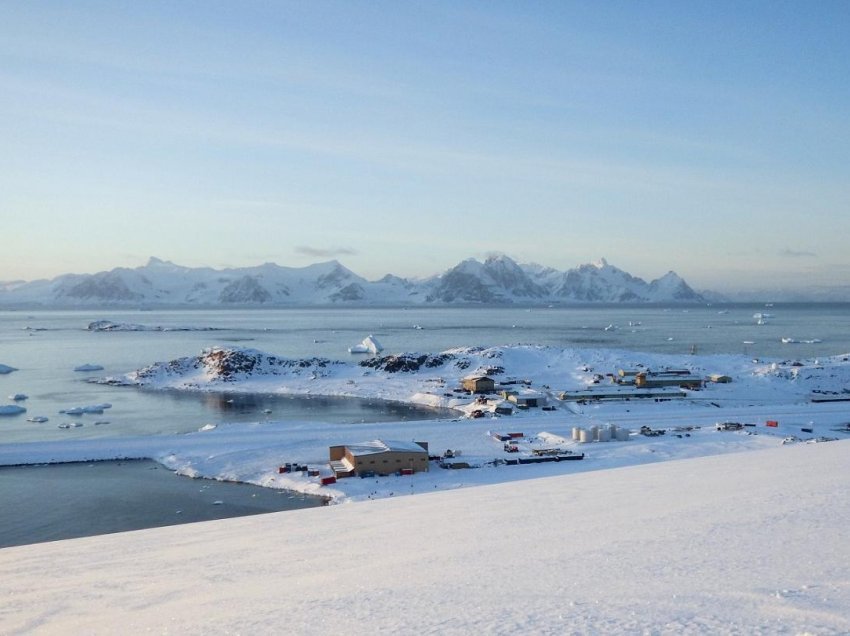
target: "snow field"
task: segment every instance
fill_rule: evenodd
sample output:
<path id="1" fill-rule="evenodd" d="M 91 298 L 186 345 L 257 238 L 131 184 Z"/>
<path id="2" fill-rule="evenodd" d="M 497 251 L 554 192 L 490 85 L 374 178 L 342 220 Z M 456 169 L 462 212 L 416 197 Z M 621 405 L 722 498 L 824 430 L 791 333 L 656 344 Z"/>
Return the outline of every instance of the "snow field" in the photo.
<path id="1" fill-rule="evenodd" d="M 283 630 L 304 635 L 363 629 L 404 634 L 532 633 L 783 634 L 841 634 L 850 630 L 850 584 L 846 532 L 850 519 L 848 441 L 706 457 L 340 506 L 240 518 L 0 550 L 1 633 L 257 633 Z"/>

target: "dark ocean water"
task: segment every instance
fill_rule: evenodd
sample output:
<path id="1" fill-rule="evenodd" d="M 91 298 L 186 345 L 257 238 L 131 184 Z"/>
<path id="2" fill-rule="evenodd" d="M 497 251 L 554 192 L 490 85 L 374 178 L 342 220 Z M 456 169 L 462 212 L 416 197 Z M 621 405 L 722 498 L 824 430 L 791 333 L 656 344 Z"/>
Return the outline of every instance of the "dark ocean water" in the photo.
<path id="1" fill-rule="evenodd" d="M 19 467 L 0 467 L 0 548 L 35 543 L 133 530 L 320 506 L 325 502 L 318 497 L 242 484 L 221 482 L 177 476 L 153 461 L 111 461 Z"/>

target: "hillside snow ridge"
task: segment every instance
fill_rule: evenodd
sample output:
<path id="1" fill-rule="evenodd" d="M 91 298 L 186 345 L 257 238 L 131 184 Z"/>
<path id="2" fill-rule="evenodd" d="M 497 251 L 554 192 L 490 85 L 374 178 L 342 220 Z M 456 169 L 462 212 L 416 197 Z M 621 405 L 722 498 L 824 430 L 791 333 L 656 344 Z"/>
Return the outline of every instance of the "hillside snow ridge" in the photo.
<path id="1" fill-rule="evenodd" d="M 268 263 L 253 267 L 222 269 L 184 267 L 152 256 L 143 267 L 119 268 L 88 275 L 66 274 L 50 280 L 41 280 L 0 287 L 0 305 L 80 306 L 103 305 L 130 306 L 260 306 L 365 305 L 530 304 L 612 302 L 704 302 L 704 298 L 672 271 L 649 283 L 609 264 L 605 258 L 564 272 L 534 264 L 519 264 L 505 255 L 493 255 L 482 262 L 469 258 L 437 276 L 415 281 L 389 274 L 376 281 L 368 281 L 335 260 L 297 268 Z"/>
<path id="2" fill-rule="evenodd" d="M 845 634 L 850 632 L 850 586 L 847 575 L 846 529 L 850 520 L 848 441 L 693 459 L 412 496 L 338 506 L 245 517 L 11 548 L 0 550 L 0 592 L 10 610 L 0 614 L 0 632 L 109 634 L 124 631 L 155 633 L 271 633 L 282 627 L 296 634 L 325 634 L 331 625 L 384 633 L 579 634 Z"/>

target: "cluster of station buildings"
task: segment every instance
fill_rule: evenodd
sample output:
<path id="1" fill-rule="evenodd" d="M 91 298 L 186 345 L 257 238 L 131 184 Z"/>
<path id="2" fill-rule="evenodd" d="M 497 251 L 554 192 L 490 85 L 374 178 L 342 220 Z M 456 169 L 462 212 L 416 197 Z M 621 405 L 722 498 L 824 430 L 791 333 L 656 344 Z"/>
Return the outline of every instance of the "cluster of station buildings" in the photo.
<path id="1" fill-rule="evenodd" d="M 558 399 L 569 401 L 621 400 L 634 398 L 673 399 L 686 397 L 686 390 L 698 390 L 704 387 L 706 383 L 727 383 L 732 381 L 730 376 L 719 374 L 713 374 L 703 377 L 695 374 L 687 369 L 664 369 L 656 371 L 641 369 L 620 369 L 616 374 L 610 373 L 606 375 L 612 381 L 607 386 L 600 383 L 606 376 L 596 375 L 592 386 L 570 391 L 562 391 L 557 394 Z M 501 390 L 500 394 L 504 399 L 520 408 L 543 406 L 547 403 L 547 395 L 527 388 L 519 390 Z M 496 393 L 496 381 L 485 375 L 473 375 L 462 380 L 463 389 L 476 394 Z"/>
<path id="2" fill-rule="evenodd" d="M 718 383 L 731 382 L 731 377 L 717 374 L 701 377 L 686 369 L 665 369 L 653 372 L 648 369 L 620 369 L 617 374 L 607 374 L 613 382 L 605 387 L 598 382 L 605 376 L 598 376 L 593 386 L 571 391 L 563 391 L 557 394 L 558 399 L 569 401 L 592 401 L 649 398 L 664 400 L 686 397 L 685 390 L 700 390 L 707 382 Z M 331 446 L 329 450 L 329 463 L 335 478 L 381 476 L 393 474 L 407 475 L 429 470 L 428 442 L 375 440 L 363 443 Z M 498 393 L 501 399 L 496 404 L 494 413 L 509 415 L 514 407 L 522 409 L 547 406 L 547 394 L 528 388 L 527 383 L 512 383 L 511 388 L 505 388 L 505 383 L 500 383 L 498 392 L 496 380 L 486 375 L 481 374 L 467 376 L 460 381 L 463 391 L 481 396 Z"/>

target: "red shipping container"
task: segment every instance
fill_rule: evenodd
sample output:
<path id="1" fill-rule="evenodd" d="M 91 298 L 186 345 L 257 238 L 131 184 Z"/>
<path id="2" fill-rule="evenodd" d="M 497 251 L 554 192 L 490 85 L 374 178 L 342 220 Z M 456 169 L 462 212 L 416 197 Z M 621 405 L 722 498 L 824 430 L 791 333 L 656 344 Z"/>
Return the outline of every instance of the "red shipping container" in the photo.
<path id="1" fill-rule="evenodd" d="M 767 420 L 766 422 L 766 426 L 769 427 L 778 427 L 778 421 L 772 420 Z"/>
<path id="2" fill-rule="evenodd" d="M 414 474 L 414 470 L 410 468 L 404 468 L 400 470 L 402 476 L 403 475 L 412 475 Z"/>
<path id="3" fill-rule="evenodd" d="M 323 477 L 321 480 L 321 485 L 328 485 L 336 483 L 336 477 L 332 476 L 327 476 L 329 477 Z"/>

